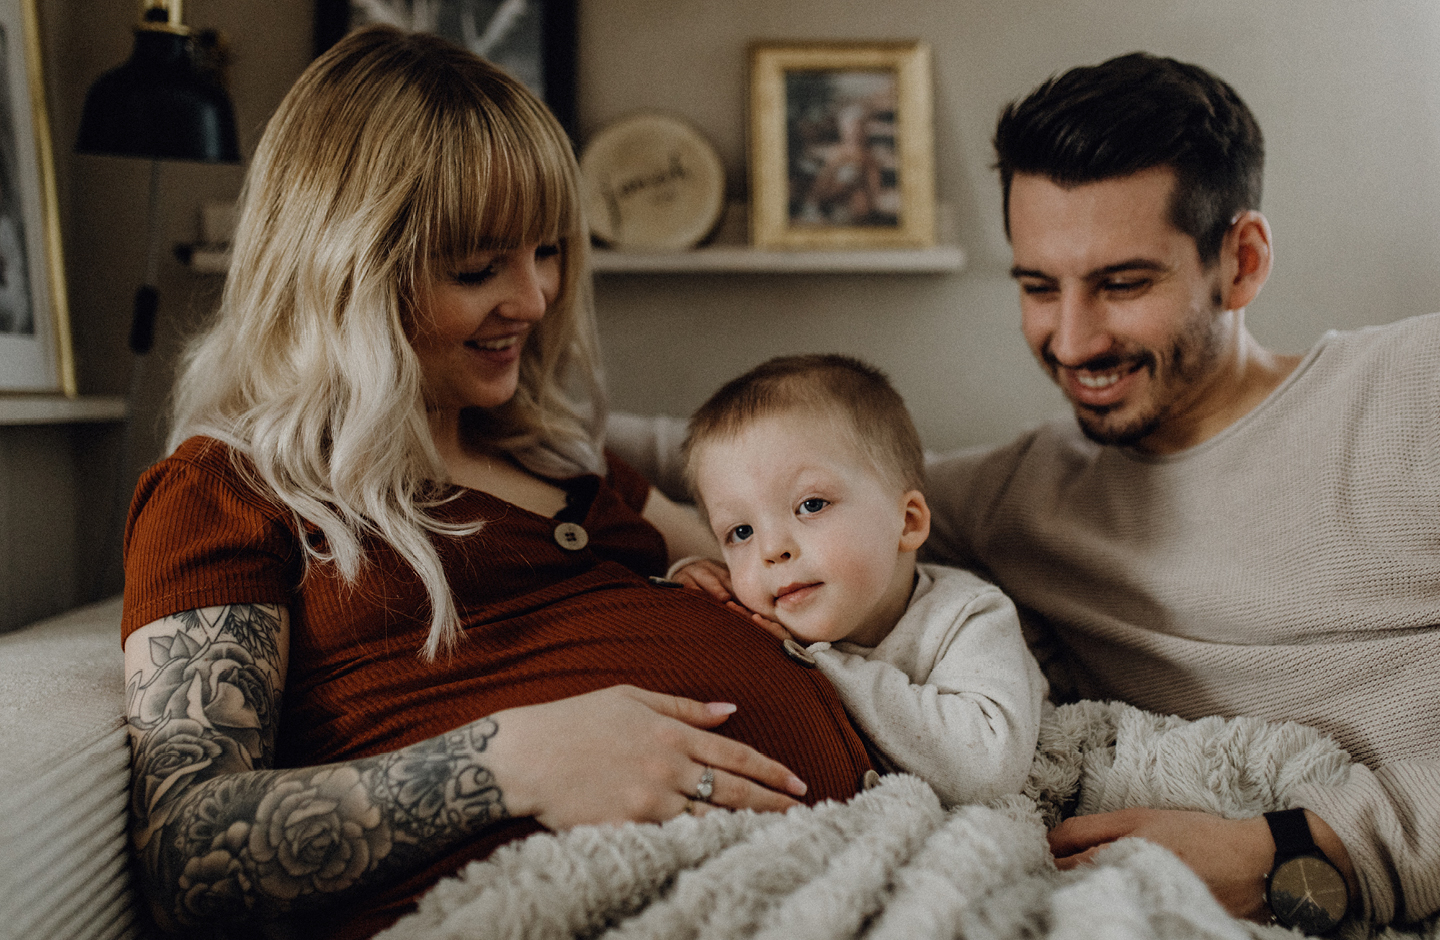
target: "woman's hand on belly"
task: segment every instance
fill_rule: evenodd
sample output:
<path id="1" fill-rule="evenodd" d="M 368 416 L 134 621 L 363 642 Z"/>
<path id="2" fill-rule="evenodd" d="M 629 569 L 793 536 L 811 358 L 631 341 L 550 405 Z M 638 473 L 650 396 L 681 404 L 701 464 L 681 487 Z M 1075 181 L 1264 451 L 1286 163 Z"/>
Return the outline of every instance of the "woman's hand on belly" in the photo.
<path id="1" fill-rule="evenodd" d="M 512 815 L 531 815 L 552 831 L 585 824 L 665 820 L 694 809 L 696 792 L 706 766 L 715 772 L 709 805 L 780 812 L 798 804 L 793 797 L 805 795 L 806 785 L 788 769 L 746 745 L 705 730 L 720 725 L 735 710 L 733 705 L 699 702 L 622 685 L 549 703 L 501 711 L 492 716 L 498 729 L 489 746 L 490 765 Z"/>

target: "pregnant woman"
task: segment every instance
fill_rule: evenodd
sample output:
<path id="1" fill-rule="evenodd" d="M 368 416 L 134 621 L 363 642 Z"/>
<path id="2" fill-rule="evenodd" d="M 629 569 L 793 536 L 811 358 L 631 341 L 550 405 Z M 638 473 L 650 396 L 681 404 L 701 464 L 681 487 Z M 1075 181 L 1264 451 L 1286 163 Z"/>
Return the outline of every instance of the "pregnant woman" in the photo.
<path id="1" fill-rule="evenodd" d="M 247 178 L 232 267 L 215 321 L 191 346 L 175 388 L 170 454 L 140 480 L 127 529 L 124 645 L 133 764 L 132 834 L 145 890 L 161 927 L 284 920 L 313 937 L 367 937 L 400 917 L 435 880 L 514 837 L 589 823 L 656 821 L 717 806 L 769 810 L 853 794 L 870 763 L 825 679 L 789 660 L 768 633 L 704 597 L 647 581 L 707 537 L 698 522 L 602 449 L 604 410 L 575 162 L 567 136 L 542 104 L 510 77 L 435 37 L 374 28 L 350 36 L 310 65 L 267 126 Z"/>

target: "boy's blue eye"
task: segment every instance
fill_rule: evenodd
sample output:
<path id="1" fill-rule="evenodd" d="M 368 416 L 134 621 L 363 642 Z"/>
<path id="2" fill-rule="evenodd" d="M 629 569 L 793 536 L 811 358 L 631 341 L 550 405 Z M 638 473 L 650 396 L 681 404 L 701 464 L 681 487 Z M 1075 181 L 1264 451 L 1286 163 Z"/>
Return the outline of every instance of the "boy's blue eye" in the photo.
<path id="1" fill-rule="evenodd" d="M 730 536 L 731 542 L 742 542 L 749 539 L 753 534 L 753 528 L 748 525 L 740 525 L 731 530 Z"/>
<path id="2" fill-rule="evenodd" d="M 817 497 L 812 497 L 801 502 L 799 509 L 801 514 L 812 514 L 817 513 L 828 505 L 828 501 Z"/>

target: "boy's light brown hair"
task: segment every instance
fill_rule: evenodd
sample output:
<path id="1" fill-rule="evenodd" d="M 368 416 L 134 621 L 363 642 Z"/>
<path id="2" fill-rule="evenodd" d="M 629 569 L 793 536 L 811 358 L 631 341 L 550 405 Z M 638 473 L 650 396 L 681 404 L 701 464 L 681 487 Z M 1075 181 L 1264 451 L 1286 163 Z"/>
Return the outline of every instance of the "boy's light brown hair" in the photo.
<path id="1" fill-rule="evenodd" d="M 905 403 L 883 372 L 857 359 L 839 354 L 808 354 L 773 358 L 724 385 L 691 416 L 683 449 L 685 477 L 692 496 L 701 503 L 695 484 L 697 451 L 707 442 L 736 435 L 758 418 L 799 410 L 836 418 L 840 427 L 848 429 L 855 445 L 882 478 L 902 491 L 924 490 L 924 457 L 921 442 Z"/>

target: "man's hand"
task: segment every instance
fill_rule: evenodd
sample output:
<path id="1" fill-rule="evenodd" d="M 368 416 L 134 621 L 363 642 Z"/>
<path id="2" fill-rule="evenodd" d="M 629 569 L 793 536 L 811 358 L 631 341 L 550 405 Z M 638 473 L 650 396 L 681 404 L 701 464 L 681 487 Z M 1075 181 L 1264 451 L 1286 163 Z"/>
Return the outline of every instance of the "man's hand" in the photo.
<path id="1" fill-rule="evenodd" d="M 1141 808 L 1069 818 L 1049 832 L 1048 839 L 1058 868 L 1065 871 L 1093 861 L 1095 853 L 1106 845 L 1121 838 L 1137 836 L 1172 851 L 1202 879 L 1220 904 L 1233 916 L 1265 922 L 1270 918 L 1264 902 L 1265 879 L 1273 866 L 1276 847 L 1264 817 L 1231 821 L 1208 813 Z"/>

